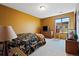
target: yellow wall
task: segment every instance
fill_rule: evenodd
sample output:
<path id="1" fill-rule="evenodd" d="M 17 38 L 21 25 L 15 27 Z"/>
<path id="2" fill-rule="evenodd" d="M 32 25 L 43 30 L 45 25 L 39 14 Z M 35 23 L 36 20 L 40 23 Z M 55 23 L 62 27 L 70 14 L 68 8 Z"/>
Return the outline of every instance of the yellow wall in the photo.
<path id="1" fill-rule="evenodd" d="M 66 33 L 56 34 L 55 31 L 55 19 L 58 18 L 69 17 L 70 19 L 70 26 L 69 24 L 70 29 L 75 29 L 75 16 L 74 12 L 69 12 L 71 13 L 67 13 L 60 15 L 52 16 L 41 20 L 42 27 L 43 26 L 49 26 L 50 30 L 50 31 L 54 31 L 54 37 L 57 38 L 65 39 L 65 38 L 67 34 Z M 43 33 L 43 32 L 42 31 L 42 33 Z"/>
<path id="2" fill-rule="evenodd" d="M 0 25 L 4 25 L 3 26 L 7 25 L 11 25 L 14 29 L 16 33 L 25 33 L 29 32 L 36 33 L 40 33 L 40 31 L 42 32 L 43 34 L 43 31 L 41 31 L 43 29 L 40 30 L 40 28 L 42 28 L 41 25 L 44 26 L 49 26 L 51 32 L 52 30 L 54 33 L 54 37 L 57 38 L 58 37 L 59 38 L 63 38 L 61 39 L 65 38 L 66 34 L 67 33 L 57 34 L 55 32 L 55 19 L 58 18 L 62 18 L 66 16 L 70 17 L 70 26 L 69 24 L 70 28 L 71 29 L 75 29 L 75 17 L 74 12 L 72 12 L 60 15 L 52 16 L 41 20 L 38 18 L 31 15 L 27 14 L 24 13 L 11 8 L 4 6 L 0 5 Z M 48 36 L 50 35 L 48 33 L 44 33 Z"/>
<path id="3" fill-rule="evenodd" d="M 27 14 L 24 13 L 11 8 L 4 6 L 0 5 L 0 25 L 6 26 L 7 25 L 11 25 L 14 29 L 16 33 L 26 33 L 30 32 L 35 33 L 37 32 L 38 34 L 40 31 L 40 19 L 31 15 Z"/>

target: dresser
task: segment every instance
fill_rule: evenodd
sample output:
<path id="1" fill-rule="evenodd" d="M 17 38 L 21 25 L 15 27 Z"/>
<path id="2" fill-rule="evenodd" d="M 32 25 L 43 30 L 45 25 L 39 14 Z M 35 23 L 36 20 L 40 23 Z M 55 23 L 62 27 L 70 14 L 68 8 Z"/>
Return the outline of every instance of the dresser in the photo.
<path id="1" fill-rule="evenodd" d="M 41 33 L 47 38 L 53 38 L 54 36 L 54 35 L 53 31 L 46 31 L 48 32 L 44 31 Z"/>
<path id="2" fill-rule="evenodd" d="M 79 55 L 79 41 L 71 40 L 66 40 L 66 44 L 65 49 L 66 47 L 66 53 L 75 55 Z"/>

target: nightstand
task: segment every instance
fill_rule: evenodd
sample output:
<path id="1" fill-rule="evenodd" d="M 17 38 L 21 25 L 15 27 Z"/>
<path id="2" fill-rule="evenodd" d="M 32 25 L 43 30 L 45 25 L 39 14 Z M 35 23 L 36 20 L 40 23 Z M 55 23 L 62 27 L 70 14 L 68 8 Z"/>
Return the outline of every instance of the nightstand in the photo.
<path id="1" fill-rule="evenodd" d="M 78 46 L 79 42 L 79 41 L 71 40 L 66 40 L 66 51 L 67 53 L 75 55 L 79 55 L 79 44 Z"/>

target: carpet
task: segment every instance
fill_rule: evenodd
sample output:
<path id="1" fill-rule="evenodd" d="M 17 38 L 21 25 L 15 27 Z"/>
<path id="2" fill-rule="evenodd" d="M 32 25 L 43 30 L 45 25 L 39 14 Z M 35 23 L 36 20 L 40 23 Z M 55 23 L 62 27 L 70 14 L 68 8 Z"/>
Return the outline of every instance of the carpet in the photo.
<path id="1" fill-rule="evenodd" d="M 73 56 L 71 55 L 66 53 L 65 50 L 65 40 L 57 39 L 47 39 L 46 37 L 46 44 L 45 45 L 41 47 L 36 50 L 31 54 L 28 56 Z"/>

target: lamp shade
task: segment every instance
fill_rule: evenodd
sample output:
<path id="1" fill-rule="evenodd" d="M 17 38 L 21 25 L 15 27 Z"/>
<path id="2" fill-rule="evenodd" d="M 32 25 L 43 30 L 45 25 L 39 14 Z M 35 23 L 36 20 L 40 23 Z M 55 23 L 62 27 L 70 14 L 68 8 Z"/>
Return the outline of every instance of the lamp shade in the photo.
<path id="1" fill-rule="evenodd" d="M 0 41 L 10 41 L 15 38 L 17 38 L 17 36 L 12 27 L 10 26 L 3 26 L 5 27 L 0 27 Z"/>

